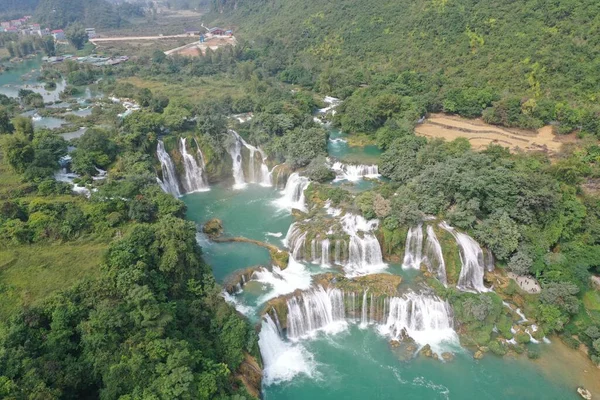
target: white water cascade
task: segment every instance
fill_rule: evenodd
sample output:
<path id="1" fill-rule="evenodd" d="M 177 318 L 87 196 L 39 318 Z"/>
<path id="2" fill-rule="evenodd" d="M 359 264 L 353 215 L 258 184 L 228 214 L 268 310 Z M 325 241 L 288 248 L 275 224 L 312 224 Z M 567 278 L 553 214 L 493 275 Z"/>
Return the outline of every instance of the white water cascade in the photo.
<path id="1" fill-rule="evenodd" d="M 379 332 L 394 339 L 399 340 L 406 334 L 421 346 L 429 344 L 436 353 L 443 351 L 442 344 L 458 345 L 458 337 L 453 328 L 453 321 L 452 310 L 448 303 L 436 297 L 417 294 L 412 292 L 400 297 L 389 298 L 389 308 L 386 321 L 379 328 Z"/>
<path id="2" fill-rule="evenodd" d="M 290 298 L 287 302 L 288 312 L 287 318 L 288 336 L 291 340 L 296 340 L 303 337 L 312 336 L 318 331 L 324 331 L 328 333 L 336 333 L 346 328 L 347 324 L 345 318 L 344 294 L 341 290 L 329 288 L 325 290 L 322 286 L 318 286 L 310 291 L 298 296 Z"/>
<path id="3" fill-rule="evenodd" d="M 241 141 L 236 138 L 240 137 L 235 134 L 236 139 L 233 144 L 229 147 L 228 151 L 232 159 L 232 172 L 234 180 L 234 189 L 240 189 L 244 188 L 246 184 L 242 163 L 242 145 Z"/>
<path id="4" fill-rule="evenodd" d="M 347 180 L 353 182 L 359 181 L 363 178 L 369 178 L 373 179 L 381 177 L 380 176 L 377 165 L 361 165 L 345 164 L 340 162 L 336 162 L 332 164 L 331 168 L 336 174 L 336 180 Z"/>
<path id="5" fill-rule="evenodd" d="M 247 143 L 237 132 L 230 130 L 229 133 L 234 137 L 234 143 L 229 147 L 228 151 L 233 161 L 232 172 L 234 179 L 234 188 L 239 189 L 245 187 L 246 183 L 258 183 L 264 186 L 272 186 L 272 176 L 266 164 L 267 157 L 263 150 L 258 147 L 253 146 Z M 246 177 L 244 171 L 244 159 L 242 153 L 242 147 L 247 149 L 249 153 L 246 170 L 249 176 Z M 259 165 L 256 162 L 257 155 L 259 158 Z"/>
<path id="6" fill-rule="evenodd" d="M 198 149 L 199 156 L 200 154 L 201 165 L 199 165 L 196 158 L 192 155 L 188 153 L 186 143 L 186 138 L 180 138 L 180 153 L 182 156 L 185 174 L 182 181 L 182 185 L 184 188 L 186 193 L 189 193 L 209 190 L 208 184 L 204 172 L 204 166 L 203 157 L 200 150 Z"/>
<path id="7" fill-rule="evenodd" d="M 438 280 L 445 286 L 447 286 L 447 275 L 441 246 L 434 231 L 432 225 L 427 225 L 427 237 L 422 262 L 431 273 L 435 274 Z"/>
<path id="8" fill-rule="evenodd" d="M 277 325 L 269 315 L 265 315 L 262 322 L 258 342 L 264 366 L 263 374 L 263 384 L 269 385 L 292 380 L 296 375 L 303 374 L 312 377 L 315 366 L 311 355 L 299 344 L 295 344 L 284 341 L 280 334 Z"/>
<path id="9" fill-rule="evenodd" d="M 161 165 L 162 175 L 163 179 L 161 180 L 157 178 L 159 184 L 164 191 L 173 195 L 177 197 L 181 195 L 180 191 L 176 172 L 174 164 L 169 154 L 165 149 L 163 141 L 159 139 L 157 147 L 157 156 L 159 160 Z"/>
<path id="10" fill-rule="evenodd" d="M 384 270 L 387 266 L 383 261 L 382 253 L 380 245 L 376 237 L 372 232 L 378 227 L 379 220 L 372 220 L 368 221 L 361 216 L 350 214 L 346 214 L 341 218 L 342 228 L 350 237 L 348 253 L 348 259 L 344 267 L 348 276 L 355 276 L 371 274 Z"/>
<path id="11" fill-rule="evenodd" d="M 457 285 L 458 290 L 468 291 L 485 292 L 489 290 L 483 285 L 483 280 L 485 269 L 484 258 L 482 249 L 476 241 L 468 235 L 457 231 L 443 221 L 439 226 L 453 235 L 460 249 L 461 269 Z"/>
<path id="12" fill-rule="evenodd" d="M 311 275 L 304 265 L 296 261 L 292 255 L 290 255 L 287 268 L 281 270 L 278 266 L 273 266 L 271 270 L 264 268 L 258 270 L 253 273 L 252 279 L 270 287 L 270 290 L 262 295 L 257 300 L 257 304 L 261 304 L 273 298 L 283 295 L 291 293 L 298 289 L 303 290 L 309 289 L 311 284 Z"/>
<path id="13" fill-rule="evenodd" d="M 275 202 L 283 209 L 298 209 L 302 211 L 306 211 L 305 197 L 304 192 L 310 184 L 309 178 L 301 176 L 297 173 L 292 173 L 289 177 L 282 193 L 282 197 Z"/>
<path id="14" fill-rule="evenodd" d="M 294 259 L 301 260 L 304 258 L 304 249 L 307 233 L 302 231 L 302 230 L 297 223 L 292 223 L 288 231 L 284 240 L 284 245 L 290 250 L 290 254 Z"/>
<path id="15" fill-rule="evenodd" d="M 423 231 L 422 226 L 420 223 L 417 227 L 409 228 L 405 244 L 405 253 L 402 266 L 403 269 L 419 269 L 422 261 L 423 239 Z"/>

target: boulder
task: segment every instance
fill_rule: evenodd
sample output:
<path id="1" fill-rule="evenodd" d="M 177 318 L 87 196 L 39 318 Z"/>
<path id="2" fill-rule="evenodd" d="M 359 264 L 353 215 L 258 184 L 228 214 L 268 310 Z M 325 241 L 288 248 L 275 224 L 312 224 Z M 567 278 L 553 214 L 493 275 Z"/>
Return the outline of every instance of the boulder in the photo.
<path id="1" fill-rule="evenodd" d="M 426 357 L 432 357 L 433 355 L 433 353 L 429 344 L 424 345 L 418 353 Z"/>
<path id="2" fill-rule="evenodd" d="M 223 231 L 223 226 L 222 221 L 216 218 L 214 218 L 206 222 L 202 228 L 203 233 L 205 233 L 210 239 L 214 239 L 219 237 L 222 235 Z"/>
<path id="3" fill-rule="evenodd" d="M 454 356 L 452 353 L 448 352 L 443 352 L 441 355 L 442 359 L 445 361 L 449 361 L 453 360 Z"/>
<path id="4" fill-rule="evenodd" d="M 484 355 L 484 352 L 480 350 L 477 350 L 474 355 L 474 358 L 477 359 L 482 359 Z"/>

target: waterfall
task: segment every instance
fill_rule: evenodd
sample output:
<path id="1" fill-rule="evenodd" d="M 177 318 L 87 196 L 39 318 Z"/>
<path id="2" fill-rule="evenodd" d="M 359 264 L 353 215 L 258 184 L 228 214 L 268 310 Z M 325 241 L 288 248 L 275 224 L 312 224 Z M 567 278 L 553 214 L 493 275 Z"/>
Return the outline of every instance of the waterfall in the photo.
<path id="1" fill-rule="evenodd" d="M 290 255 L 298 260 L 304 260 L 304 255 L 305 242 L 307 233 L 302 231 L 297 223 L 292 223 L 289 228 L 284 241 L 285 246 L 290 250 Z"/>
<path id="2" fill-rule="evenodd" d="M 330 241 L 327 239 L 325 239 L 321 241 L 321 266 L 329 266 L 330 264 L 330 257 L 329 253 L 330 245 Z"/>
<path id="3" fill-rule="evenodd" d="M 295 297 L 290 298 L 287 302 L 288 314 L 287 318 L 288 336 L 292 340 L 314 335 L 318 330 L 322 330 L 328 333 L 335 333 L 344 329 L 348 325 L 345 321 L 345 312 L 344 295 L 341 290 L 332 288 L 324 289 L 321 285 L 309 291 Z"/>
<path id="4" fill-rule="evenodd" d="M 239 189 L 244 188 L 246 184 L 242 163 L 242 144 L 240 139 L 236 132 L 234 135 L 235 140 L 233 144 L 229 147 L 228 151 L 232 159 L 232 172 L 234 180 L 234 188 Z"/>
<path id="5" fill-rule="evenodd" d="M 308 178 L 301 176 L 297 173 L 292 173 L 289 177 L 282 193 L 282 197 L 275 202 L 282 208 L 289 209 L 295 208 L 306 212 L 305 196 L 304 192 L 310 183 Z"/>
<path id="6" fill-rule="evenodd" d="M 377 165 L 358 165 L 346 164 L 339 162 L 334 162 L 331 168 L 336 174 L 336 180 L 347 180 L 353 182 L 360 180 L 365 177 L 368 178 L 379 178 L 380 176 Z"/>
<path id="7" fill-rule="evenodd" d="M 291 293 L 298 289 L 305 290 L 309 288 L 311 284 L 311 277 L 310 273 L 305 266 L 297 261 L 290 255 L 287 268 L 281 270 L 278 266 L 274 266 L 270 269 L 262 268 L 254 272 L 252 279 L 258 282 L 268 285 L 271 289 L 256 300 L 257 304 L 261 304 L 273 298 L 283 295 Z"/>
<path id="8" fill-rule="evenodd" d="M 364 291 L 363 296 L 361 308 L 361 321 L 360 326 L 363 328 L 367 326 L 368 324 L 367 305 L 368 307 L 367 297 L 367 293 L 368 289 Z"/>
<path id="9" fill-rule="evenodd" d="M 489 273 L 490 272 L 494 271 L 495 267 L 495 262 L 494 257 L 492 251 L 486 248 L 485 250 L 484 257 L 486 269 Z"/>
<path id="10" fill-rule="evenodd" d="M 244 174 L 244 160 L 242 154 L 242 147 L 244 147 L 249 151 L 249 156 L 247 161 L 248 183 L 259 183 L 264 186 L 272 186 L 272 178 L 270 173 L 266 164 L 267 157 L 264 151 L 258 147 L 253 146 L 247 143 L 237 132 L 230 130 L 230 134 L 233 136 L 235 143 L 228 149 L 233 161 L 233 174 L 236 188 L 243 188 L 246 183 L 246 178 Z M 256 163 L 258 157 L 259 164 Z"/>
<path id="11" fill-rule="evenodd" d="M 381 248 L 377 239 L 372 232 L 378 225 L 378 220 L 372 220 L 368 221 L 361 216 L 350 214 L 346 214 L 341 218 L 342 228 L 350 237 L 348 256 L 348 260 L 344 266 L 347 275 L 352 276 L 371 274 L 381 271 L 387 267 L 383 260 Z"/>
<path id="12" fill-rule="evenodd" d="M 417 294 L 412 291 L 402 297 L 389 298 L 389 310 L 385 322 L 379 326 L 379 332 L 396 340 L 402 339 L 404 335 L 410 336 L 415 342 L 421 346 L 429 344 L 435 352 L 440 352 L 442 343 L 458 344 L 458 337 L 453 328 L 453 318 L 451 308 L 448 303 L 436 297 Z"/>
<path id="13" fill-rule="evenodd" d="M 186 138 L 180 138 L 180 152 L 182 156 L 185 174 L 182 183 L 186 193 L 196 192 L 209 190 L 207 181 L 204 175 L 204 162 L 202 161 L 202 166 L 198 165 L 197 159 L 192 155 L 188 153 L 186 143 Z M 198 153 L 201 153 L 198 147 Z M 200 159 L 203 160 L 203 155 Z"/>
<path id="14" fill-rule="evenodd" d="M 268 314 L 263 317 L 258 342 L 264 366 L 263 384 L 268 385 L 289 381 L 299 374 L 304 374 L 311 377 L 315 368 L 312 357 L 300 344 L 294 344 L 284 341 L 280 335 L 276 324 Z"/>
<path id="15" fill-rule="evenodd" d="M 422 262 L 423 262 L 431 273 L 436 274 L 438 280 L 445 286 L 447 286 L 447 280 L 445 264 L 441 246 L 431 224 L 427 228 L 427 238 L 425 246 L 424 255 Z"/>
<path id="16" fill-rule="evenodd" d="M 407 235 L 405 246 L 405 253 L 403 262 L 402 267 L 405 269 L 420 269 L 422 259 L 423 239 L 422 225 L 420 223 L 417 227 L 409 228 Z"/>
<path id="17" fill-rule="evenodd" d="M 489 290 L 483 284 L 484 273 L 485 269 L 483 251 L 476 241 L 468 235 L 457 231 L 444 222 L 439 224 L 439 226 L 453 235 L 460 249 L 461 267 L 457 288 L 464 291 L 469 291 L 484 292 Z"/>
<path id="18" fill-rule="evenodd" d="M 159 180 L 159 184 L 164 191 L 173 195 L 177 197 L 181 195 L 179 188 L 177 176 L 174 164 L 171 158 L 168 153 L 165 149 L 163 141 L 159 139 L 157 147 L 157 156 L 159 160 L 161 165 L 162 175 L 163 181 Z"/>

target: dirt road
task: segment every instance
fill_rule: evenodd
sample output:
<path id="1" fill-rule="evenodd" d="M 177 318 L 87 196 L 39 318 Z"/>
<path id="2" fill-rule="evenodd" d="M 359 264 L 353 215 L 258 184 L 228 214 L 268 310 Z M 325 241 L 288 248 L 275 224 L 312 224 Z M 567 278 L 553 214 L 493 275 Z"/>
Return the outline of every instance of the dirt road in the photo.
<path id="1" fill-rule="evenodd" d="M 124 41 L 147 40 L 155 40 L 175 38 L 184 38 L 197 39 L 197 37 L 193 35 L 180 34 L 178 35 L 151 36 L 136 36 L 114 37 L 106 37 L 90 39 L 90 42 L 95 43 L 117 41 Z"/>

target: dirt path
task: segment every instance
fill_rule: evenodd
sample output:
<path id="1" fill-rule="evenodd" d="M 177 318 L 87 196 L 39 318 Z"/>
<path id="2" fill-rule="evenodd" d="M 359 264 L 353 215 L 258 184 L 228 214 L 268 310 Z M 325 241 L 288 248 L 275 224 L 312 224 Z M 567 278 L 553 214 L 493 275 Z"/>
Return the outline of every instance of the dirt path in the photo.
<path id="1" fill-rule="evenodd" d="M 95 44 L 96 43 L 118 41 L 126 41 L 149 40 L 155 40 L 177 38 L 196 38 L 196 36 L 189 35 L 185 34 L 180 34 L 178 35 L 174 35 L 152 36 L 133 36 L 111 37 L 106 37 L 90 39 L 90 42 Z"/>
<path id="2" fill-rule="evenodd" d="M 450 141 L 460 137 L 468 139 L 474 149 L 479 150 L 486 148 L 489 144 L 493 143 L 507 147 L 514 151 L 518 149 L 529 151 L 542 151 L 552 154 L 559 152 L 563 143 L 576 140 L 574 136 L 568 135 L 559 137 L 553 134 L 551 126 L 545 126 L 537 131 L 517 129 L 509 129 L 487 124 L 480 119 L 471 120 L 443 114 L 432 114 L 424 123 L 417 125 L 416 130 L 417 135 L 433 138 L 441 138 Z"/>
<path id="3" fill-rule="evenodd" d="M 211 37 L 208 37 L 206 41 L 202 43 L 198 41 L 182 46 L 169 50 L 165 51 L 165 54 L 168 55 L 177 54 L 185 56 L 197 56 L 205 54 L 207 49 L 215 50 L 221 47 L 228 45 L 235 45 L 236 41 L 235 37 L 223 36 L 215 36 Z"/>

